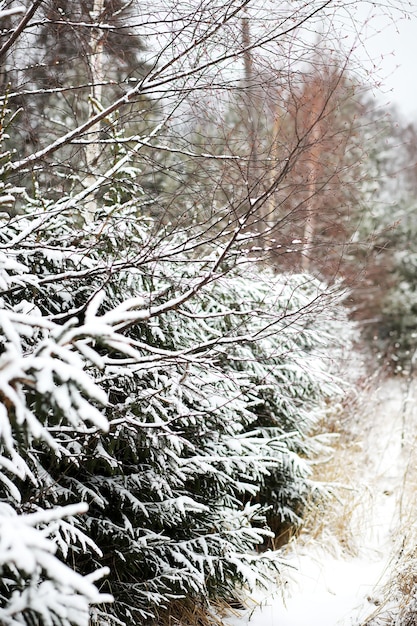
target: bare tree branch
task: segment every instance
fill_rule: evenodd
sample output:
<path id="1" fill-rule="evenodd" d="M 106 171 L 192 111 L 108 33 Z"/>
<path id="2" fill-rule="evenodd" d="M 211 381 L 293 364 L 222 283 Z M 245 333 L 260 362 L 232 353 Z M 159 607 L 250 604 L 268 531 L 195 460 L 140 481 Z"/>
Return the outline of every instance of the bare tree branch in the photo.
<path id="1" fill-rule="evenodd" d="M 2 59 L 8 51 L 13 45 L 19 37 L 37 10 L 44 1 L 45 0 L 34 0 L 33 4 L 26 13 L 22 19 L 19 24 L 10 37 L 3 45 L 0 49 L 0 59 Z"/>

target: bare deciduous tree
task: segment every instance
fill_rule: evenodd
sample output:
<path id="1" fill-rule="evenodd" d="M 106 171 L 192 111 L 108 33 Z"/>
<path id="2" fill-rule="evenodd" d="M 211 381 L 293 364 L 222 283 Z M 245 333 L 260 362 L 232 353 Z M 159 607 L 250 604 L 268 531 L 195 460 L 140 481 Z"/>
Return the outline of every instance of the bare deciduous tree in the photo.
<path id="1" fill-rule="evenodd" d="M 320 157 L 328 150 L 322 144 L 322 126 L 344 98 L 337 86 L 348 67 L 341 51 L 320 56 L 320 45 L 308 32 L 326 25 L 326 46 L 331 49 L 331 36 L 337 50 L 337 32 L 330 27 L 333 13 L 343 14 L 343 4 L 330 0 L 305 4 L 275 6 L 266 0 L 258 3 L 247 0 L 181 6 L 168 0 L 159 4 L 130 3 L 128 8 L 114 0 L 90 2 L 78 10 L 46 1 L 28 2 L 25 16 L 7 15 L 9 28 L 2 32 L 3 84 L 9 83 L 7 100 L 9 108 L 22 108 L 22 123 L 14 123 L 21 142 L 15 142 L 4 172 L 12 183 L 36 169 L 37 182 L 49 187 L 53 176 L 57 191 L 70 181 L 75 193 L 80 193 L 79 184 L 89 191 L 90 199 L 97 196 L 97 190 L 90 190 L 92 173 L 102 173 L 103 182 L 129 160 L 140 165 L 144 173 L 140 183 L 157 207 L 160 220 L 173 215 L 189 225 L 191 215 L 202 217 L 201 205 L 212 204 L 207 228 L 231 219 L 245 219 L 245 229 L 259 234 L 258 248 L 270 248 L 284 221 L 301 220 L 305 225 L 302 232 L 294 227 L 294 239 L 300 240 L 304 269 L 314 240 L 314 205 L 319 210 L 317 196 L 331 180 L 317 180 Z M 236 133 L 227 128 L 227 111 L 240 110 L 241 126 Z M 310 200 L 302 200 L 303 209 L 291 200 L 291 210 L 283 209 L 287 196 L 299 197 L 303 187 Z M 310 174 L 294 183 L 292 175 L 303 161 L 309 163 Z M 207 137 L 207 116 L 200 114 L 211 109 L 218 118 Z M 308 80 L 310 51 L 316 48 L 314 78 Z M 326 63 L 339 63 L 339 69 L 330 69 L 333 79 L 325 82 Z M 334 164 L 333 182 L 347 163 Z M 203 189 L 198 183 L 198 172 L 206 171 Z M 3 4 L 9 12 L 20 8 L 11 1 Z M 300 120 L 311 104 L 308 122 Z M 271 214 L 272 201 L 282 209 Z M 120 145 L 124 151 L 119 163 Z"/>

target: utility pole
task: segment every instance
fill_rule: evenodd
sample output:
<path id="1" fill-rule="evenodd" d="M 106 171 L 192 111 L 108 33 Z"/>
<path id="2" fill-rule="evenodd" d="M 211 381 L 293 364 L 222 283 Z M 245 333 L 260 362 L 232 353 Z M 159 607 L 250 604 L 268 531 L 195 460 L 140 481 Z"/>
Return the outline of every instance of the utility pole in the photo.
<path id="1" fill-rule="evenodd" d="M 259 118 L 256 106 L 255 99 L 254 79 L 249 17 L 245 14 L 242 18 L 242 40 L 244 67 L 244 98 L 246 118 L 246 125 L 248 129 L 249 145 L 249 153 L 247 175 L 248 200 L 252 205 L 257 199 L 259 195 L 259 178 L 260 174 L 259 167 L 259 148 L 258 125 Z M 254 217 L 259 235 L 258 246 L 264 248 L 264 239 L 263 235 L 266 229 L 265 214 L 265 209 L 261 206 Z"/>
<path id="2" fill-rule="evenodd" d="M 264 228 L 268 228 L 269 232 L 275 226 L 278 209 L 276 194 L 275 185 L 279 175 L 280 169 L 278 165 L 279 161 L 278 144 L 278 140 L 281 124 L 278 107 L 276 107 L 276 111 L 274 118 L 270 156 L 272 165 L 269 178 L 269 183 L 271 190 L 268 198 L 261 210 L 264 212 Z"/>

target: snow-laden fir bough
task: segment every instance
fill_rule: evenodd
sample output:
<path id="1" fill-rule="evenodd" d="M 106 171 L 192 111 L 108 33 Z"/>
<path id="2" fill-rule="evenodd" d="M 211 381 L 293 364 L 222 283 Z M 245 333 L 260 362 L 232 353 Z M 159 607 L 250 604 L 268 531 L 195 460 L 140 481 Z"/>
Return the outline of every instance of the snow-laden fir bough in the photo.
<path id="1" fill-rule="evenodd" d="M 2 295 L 0 377 L 0 470 L 2 538 L 0 544 L 0 622 L 5 623 L 86 625 L 90 617 L 99 624 L 161 623 L 174 607 L 191 601 L 203 607 L 215 601 L 228 601 L 243 591 L 268 582 L 282 566 L 276 553 L 264 547 L 278 532 L 301 522 L 304 508 L 320 489 L 310 478 L 309 459 L 318 444 L 310 433 L 326 399 L 339 395 L 341 386 L 330 373 L 330 347 L 345 339 L 347 326 L 341 306 L 330 306 L 326 287 L 308 275 L 279 276 L 238 265 L 242 255 L 222 256 L 222 247 L 214 254 L 202 245 L 197 258 L 181 237 L 160 237 L 156 245 L 150 222 L 138 220 L 136 207 L 104 208 L 98 233 L 93 226 L 76 231 L 73 216 L 50 208 L 47 220 L 40 218 L 36 201 L 24 215 L 5 221 L 0 232 Z M 22 529 L 20 552 L 14 551 L 15 528 Z M 32 546 L 33 557 L 26 566 L 22 554 Z M 39 601 L 40 590 L 48 590 L 46 604 Z M 95 587 L 93 582 L 106 571 L 109 575 Z"/>

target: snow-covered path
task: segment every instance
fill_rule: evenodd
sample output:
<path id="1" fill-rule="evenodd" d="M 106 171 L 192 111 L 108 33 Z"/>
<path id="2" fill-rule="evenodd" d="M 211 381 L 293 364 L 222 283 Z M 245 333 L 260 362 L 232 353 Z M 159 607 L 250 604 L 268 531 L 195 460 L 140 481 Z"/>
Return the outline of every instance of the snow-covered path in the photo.
<path id="1" fill-rule="evenodd" d="M 355 555 L 350 557 L 339 543 L 339 551 L 328 550 L 329 541 L 301 536 L 287 551 L 285 557 L 296 569 L 286 578 L 284 598 L 281 591 L 271 589 L 269 594 L 262 593 L 254 599 L 253 606 L 226 621 L 232 626 L 363 626 L 375 611 L 380 599 L 382 585 L 388 573 L 391 560 L 396 555 L 394 550 L 407 509 L 407 480 L 411 469 L 410 459 L 415 453 L 415 431 L 417 423 L 417 380 L 410 384 L 404 379 L 386 379 L 367 393 L 366 400 L 357 407 L 361 414 L 356 417 L 352 426 L 360 437 L 352 448 L 352 459 L 346 471 L 355 471 L 354 484 L 359 483 L 349 523 L 354 536 Z"/>

